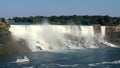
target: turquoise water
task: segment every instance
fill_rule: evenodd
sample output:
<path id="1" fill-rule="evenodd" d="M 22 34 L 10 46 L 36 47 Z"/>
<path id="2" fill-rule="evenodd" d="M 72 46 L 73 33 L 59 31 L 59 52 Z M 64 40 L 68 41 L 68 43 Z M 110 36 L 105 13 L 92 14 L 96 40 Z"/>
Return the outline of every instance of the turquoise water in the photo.
<path id="1" fill-rule="evenodd" d="M 120 68 L 120 48 L 98 48 L 96 49 L 92 49 L 76 50 L 69 50 L 58 52 L 38 52 L 22 54 L 10 55 L 4 56 L 0 56 L 0 68 Z M 15 63 L 16 59 L 20 58 L 24 58 L 23 57 L 25 54 L 30 60 L 30 62 L 22 63 Z"/>

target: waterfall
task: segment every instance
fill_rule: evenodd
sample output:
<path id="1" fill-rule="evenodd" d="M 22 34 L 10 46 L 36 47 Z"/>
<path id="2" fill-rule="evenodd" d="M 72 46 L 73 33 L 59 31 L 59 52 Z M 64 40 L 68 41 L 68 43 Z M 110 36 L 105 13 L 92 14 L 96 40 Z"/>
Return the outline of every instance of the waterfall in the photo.
<path id="1" fill-rule="evenodd" d="M 104 37 L 105 35 L 105 30 L 106 32 L 105 28 L 106 30 L 105 26 L 101 26 L 101 36 Z"/>
<path id="2" fill-rule="evenodd" d="M 90 36 L 88 37 L 94 36 L 94 31 L 93 26 L 81 26 L 81 35 L 84 36 Z"/>
<path id="3" fill-rule="evenodd" d="M 110 46 L 111 47 L 117 47 L 117 46 L 106 41 L 104 39 L 106 31 L 106 27 L 105 26 L 101 26 L 101 41 L 102 43 Z"/>
<path id="4" fill-rule="evenodd" d="M 93 26 L 83 26 L 67 25 L 11 25 L 10 29 L 11 33 L 11 34 L 13 38 L 16 42 L 19 41 L 23 40 L 27 43 L 26 47 L 27 45 L 33 52 L 38 51 L 52 51 L 56 50 L 73 49 L 90 48 L 94 48 L 101 47 L 108 46 L 110 45 L 108 43 L 104 41 L 100 41 L 99 43 L 98 39 L 99 38 L 95 39 L 94 30 Z M 104 37 L 105 35 L 105 26 L 102 26 L 101 29 L 101 36 Z M 23 44 L 25 43 L 20 43 Z M 108 45 L 106 45 L 107 43 Z"/>

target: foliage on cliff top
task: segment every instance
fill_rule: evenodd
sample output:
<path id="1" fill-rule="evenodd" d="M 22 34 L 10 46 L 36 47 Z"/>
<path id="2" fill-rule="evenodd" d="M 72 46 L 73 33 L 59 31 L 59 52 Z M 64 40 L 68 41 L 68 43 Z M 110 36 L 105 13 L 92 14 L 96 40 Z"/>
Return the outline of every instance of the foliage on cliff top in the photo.
<path id="1" fill-rule="evenodd" d="M 8 32 L 9 31 L 10 25 L 6 23 L 0 23 L 0 32 Z"/>
<path id="2" fill-rule="evenodd" d="M 19 22 L 24 22 L 22 23 L 26 22 L 30 22 L 32 24 L 39 23 L 40 24 L 45 20 L 47 20 L 50 24 L 59 25 L 91 25 L 95 24 L 106 25 L 119 25 L 120 23 L 120 17 L 112 17 L 105 15 L 107 16 L 98 16 L 100 15 L 96 16 L 87 16 L 89 15 L 81 16 L 74 15 L 72 16 L 48 16 L 50 17 L 42 16 L 36 16 L 32 17 L 34 16 L 26 17 L 14 17 L 11 19 L 8 20 L 13 21 L 18 23 Z"/>

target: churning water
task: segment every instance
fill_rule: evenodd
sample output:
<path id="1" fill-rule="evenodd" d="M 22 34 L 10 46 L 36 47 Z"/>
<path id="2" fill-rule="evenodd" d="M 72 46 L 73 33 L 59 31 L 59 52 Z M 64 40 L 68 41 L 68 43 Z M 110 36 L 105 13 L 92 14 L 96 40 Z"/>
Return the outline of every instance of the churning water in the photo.
<path id="1" fill-rule="evenodd" d="M 23 54 L 8 56 L 0 56 L 0 68 L 120 68 L 120 48 L 96 48 L 98 49 L 93 49 L 77 50 L 65 50 L 61 52 L 38 52 Z M 17 63 L 15 62 L 17 58 L 22 58 L 25 54 L 30 60 L 30 62 L 24 63 Z"/>

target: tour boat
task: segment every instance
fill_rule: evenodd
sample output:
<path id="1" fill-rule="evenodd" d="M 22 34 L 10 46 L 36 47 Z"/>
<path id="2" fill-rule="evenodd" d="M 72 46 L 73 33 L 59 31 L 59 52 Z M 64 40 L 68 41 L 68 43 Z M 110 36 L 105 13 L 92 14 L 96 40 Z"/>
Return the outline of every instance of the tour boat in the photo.
<path id="1" fill-rule="evenodd" d="M 29 62 L 30 60 L 26 57 L 28 56 L 24 56 L 24 58 L 22 59 L 17 59 L 16 62 L 17 63 Z"/>

